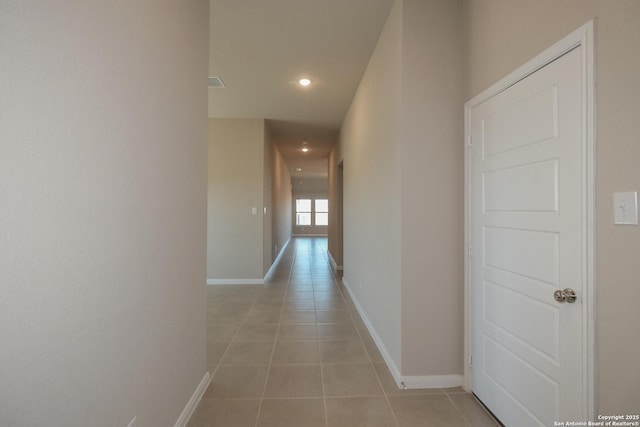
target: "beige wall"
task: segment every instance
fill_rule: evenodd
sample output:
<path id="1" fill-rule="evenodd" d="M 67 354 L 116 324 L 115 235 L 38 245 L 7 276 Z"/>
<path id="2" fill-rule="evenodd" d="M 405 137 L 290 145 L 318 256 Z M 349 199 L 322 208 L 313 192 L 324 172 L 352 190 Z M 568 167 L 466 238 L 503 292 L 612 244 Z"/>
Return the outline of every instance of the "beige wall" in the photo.
<path id="1" fill-rule="evenodd" d="M 400 137 L 402 148 L 401 168 L 402 278 L 402 375 L 448 375 L 461 373 L 463 357 L 463 226 L 463 174 L 464 167 L 462 102 L 460 85 L 461 77 L 461 2 L 452 0 L 403 0 L 402 51 L 402 117 Z"/>
<path id="2" fill-rule="evenodd" d="M 462 344 L 463 326 L 462 300 L 463 280 L 462 246 L 463 174 L 461 72 L 461 3 L 457 1 L 431 0 L 397 0 L 342 128 L 340 146 L 342 157 L 331 156 L 332 184 L 337 178 L 337 164 L 344 159 L 344 277 L 389 355 L 396 371 L 405 379 L 430 382 L 425 377 L 447 376 L 454 381 L 461 380 L 463 352 Z"/>
<path id="3" fill-rule="evenodd" d="M 207 280 L 261 280 L 264 276 L 263 218 L 264 194 L 265 140 L 265 124 L 263 119 L 209 119 L 208 194 Z M 256 214 L 252 214 L 252 208 L 256 208 Z"/>
<path id="4" fill-rule="evenodd" d="M 327 190 L 330 209 L 329 210 L 328 243 L 328 250 L 337 267 L 343 268 L 343 166 L 338 159 L 341 159 L 339 140 L 332 148 L 329 156 L 328 165 L 328 179 Z"/>
<path id="5" fill-rule="evenodd" d="M 640 227 L 613 225 L 612 193 L 618 191 L 640 191 L 640 147 L 636 125 L 640 116 L 640 85 L 637 80 L 640 75 L 640 3 L 636 0 L 568 0 L 560 2 L 553 0 L 526 1 L 522 0 L 464 0 L 464 51 L 465 99 L 469 99 L 592 18 L 596 17 L 596 97 L 597 119 L 596 154 L 596 304 L 597 374 L 596 378 L 597 412 L 601 414 L 622 414 L 637 413 L 639 406 L 640 369 L 638 362 L 640 355 L 640 311 L 637 307 L 640 300 Z"/>
<path id="6" fill-rule="evenodd" d="M 273 188 L 273 184 L 275 157 L 275 147 L 272 141 L 271 135 L 267 126 L 264 127 L 263 146 L 263 204 L 262 208 L 263 222 L 263 276 L 266 275 L 274 260 L 273 213 L 273 203 L 274 197 Z"/>
<path id="7" fill-rule="evenodd" d="M 400 179 L 401 161 L 400 144 L 398 138 L 400 128 L 402 60 L 401 54 L 402 2 L 395 3 L 341 129 L 340 144 L 341 158 L 335 161 L 344 161 L 344 277 L 363 312 L 382 342 L 390 358 L 399 366 L 401 362 L 401 242 Z"/>
<path id="8" fill-rule="evenodd" d="M 292 203 L 291 182 L 291 178 L 282 156 L 278 149 L 274 145 L 273 168 L 274 175 L 272 180 L 273 188 L 273 215 L 272 219 L 273 227 L 273 239 L 274 257 L 278 256 L 284 246 L 289 240 L 291 236 L 292 213 L 291 209 Z"/>
<path id="9" fill-rule="evenodd" d="M 307 178 L 293 179 L 292 181 L 292 191 L 293 195 L 292 206 L 292 218 L 293 220 L 291 225 L 293 234 L 299 236 L 309 235 L 314 236 L 323 235 L 327 235 L 328 231 L 328 226 L 296 226 L 296 215 L 295 208 L 296 199 L 310 198 L 313 199 L 328 199 L 328 193 L 327 188 L 328 182 L 327 178 Z"/>
<path id="10" fill-rule="evenodd" d="M 291 202 L 290 177 L 280 153 L 273 142 L 270 132 L 263 119 L 221 119 L 209 118 L 208 183 L 207 279 L 212 285 L 227 282 L 238 282 L 255 283 L 263 280 L 279 252 L 291 235 Z M 255 206 L 256 214 L 251 213 Z"/>
<path id="11" fill-rule="evenodd" d="M 2 1 L 0 16 L 0 100 L 0 272 L 0 426 L 126 426 L 137 415 L 137 427 L 173 426 L 206 372 L 205 326 L 206 144 L 208 1 L 177 2 L 134 0 L 126 2 L 40 2 Z"/>

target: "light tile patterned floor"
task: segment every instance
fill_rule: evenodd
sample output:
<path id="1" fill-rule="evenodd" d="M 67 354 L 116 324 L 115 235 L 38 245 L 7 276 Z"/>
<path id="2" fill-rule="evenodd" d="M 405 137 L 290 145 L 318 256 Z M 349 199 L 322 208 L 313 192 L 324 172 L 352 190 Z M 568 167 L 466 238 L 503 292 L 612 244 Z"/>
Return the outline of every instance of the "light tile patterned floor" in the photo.
<path id="1" fill-rule="evenodd" d="M 334 278 L 328 261 L 326 238 L 298 238 L 292 239 L 266 285 L 208 286 L 208 365 L 213 380 L 187 426 L 194 427 L 415 427 L 419 426 L 494 427 L 499 426 L 474 398 L 460 389 L 399 390 L 396 385 L 375 344 L 372 340 L 340 280 Z"/>

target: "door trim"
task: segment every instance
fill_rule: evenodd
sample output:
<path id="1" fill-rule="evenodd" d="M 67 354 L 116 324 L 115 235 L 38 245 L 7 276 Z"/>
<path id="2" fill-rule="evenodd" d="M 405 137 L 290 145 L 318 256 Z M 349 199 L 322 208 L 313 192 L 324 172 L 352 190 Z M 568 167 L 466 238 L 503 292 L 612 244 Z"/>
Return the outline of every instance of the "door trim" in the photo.
<path id="1" fill-rule="evenodd" d="M 465 250 L 464 261 L 464 365 L 463 388 L 467 391 L 472 391 L 470 359 L 472 353 L 471 340 L 470 272 L 470 240 L 471 220 L 469 211 L 471 198 L 469 148 L 471 143 L 470 132 L 470 112 L 473 107 L 500 93 L 577 47 L 581 47 L 581 70 L 582 74 L 581 91 L 582 104 L 583 184 L 583 224 L 582 235 L 586 248 L 582 250 L 583 274 L 586 279 L 582 308 L 583 324 L 583 383 L 586 387 L 583 391 L 583 398 L 586 403 L 583 416 L 585 420 L 595 417 L 595 368 L 595 268 L 595 103 L 594 20 L 591 20 L 531 60 L 465 103 L 464 109 L 465 115 L 465 175 L 464 246 Z"/>

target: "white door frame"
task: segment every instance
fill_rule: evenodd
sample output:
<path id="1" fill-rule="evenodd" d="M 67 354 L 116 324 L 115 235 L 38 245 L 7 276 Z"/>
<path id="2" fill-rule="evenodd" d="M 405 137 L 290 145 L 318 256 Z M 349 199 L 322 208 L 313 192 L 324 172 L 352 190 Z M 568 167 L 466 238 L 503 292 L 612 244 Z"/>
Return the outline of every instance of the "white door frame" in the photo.
<path id="1" fill-rule="evenodd" d="M 595 293 L 594 285 L 595 271 L 594 255 L 595 239 L 595 99 L 594 21 L 593 19 L 546 50 L 481 93 L 465 103 L 465 230 L 464 235 L 465 243 L 464 325 L 464 347 L 465 357 L 463 387 L 466 391 L 471 391 L 471 363 L 470 356 L 473 352 L 471 346 L 472 326 L 470 322 L 472 318 L 470 300 L 470 240 L 471 220 L 469 211 L 471 198 L 469 148 L 471 143 L 470 132 L 470 112 L 473 107 L 500 93 L 578 46 L 581 46 L 581 64 L 582 80 L 581 84 L 582 106 L 583 182 L 583 225 L 582 233 L 586 248 L 582 254 L 584 274 L 586 278 L 584 301 L 582 306 L 584 323 L 583 332 L 583 376 L 585 387 L 583 398 L 586 403 L 585 407 L 584 420 L 591 419 L 595 416 Z"/>

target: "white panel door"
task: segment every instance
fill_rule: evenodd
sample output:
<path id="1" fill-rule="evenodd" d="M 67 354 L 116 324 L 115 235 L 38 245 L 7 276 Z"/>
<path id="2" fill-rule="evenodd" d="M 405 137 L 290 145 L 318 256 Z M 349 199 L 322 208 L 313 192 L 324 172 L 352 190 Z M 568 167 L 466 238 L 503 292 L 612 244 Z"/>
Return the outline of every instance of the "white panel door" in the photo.
<path id="1" fill-rule="evenodd" d="M 584 150 L 582 142 L 581 55 L 578 47 L 489 99 L 473 107 L 468 114 L 472 145 L 469 157 L 470 179 L 470 243 L 473 253 L 470 259 L 471 331 L 473 361 L 472 374 L 472 390 L 507 427 L 548 426 L 559 420 L 581 420 L 583 416 L 583 313 L 581 306 L 585 283 L 583 271 L 583 181 Z M 578 296 L 575 303 L 559 303 L 554 298 L 554 291 L 572 288 Z"/>

